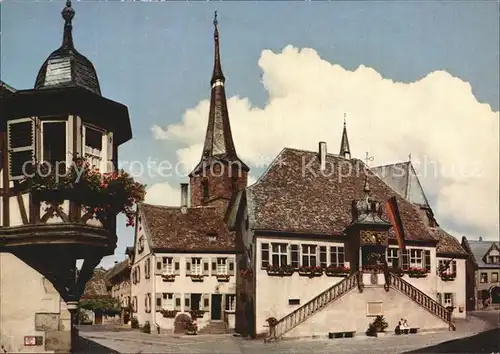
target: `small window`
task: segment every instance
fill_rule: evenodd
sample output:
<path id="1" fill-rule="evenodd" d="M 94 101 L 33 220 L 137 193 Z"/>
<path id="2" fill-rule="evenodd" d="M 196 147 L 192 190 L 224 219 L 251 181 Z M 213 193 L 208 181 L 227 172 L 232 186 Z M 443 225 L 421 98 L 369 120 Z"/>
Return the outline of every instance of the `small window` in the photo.
<path id="1" fill-rule="evenodd" d="M 27 173 L 32 173 L 32 162 L 34 161 L 35 145 L 34 134 L 35 136 L 34 121 L 30 118 L 8 121 L 8 140 L 9 162 L 9 172 L 11 180 L 23 179 Z"/>
<path id="2" fill-rule="evenodd" d="M 320 267 L 322 268 L 326 268 L 327 266 L 327 251 L 326 246 L 320 246 Z"/>
<path id="3" fill-rule="evenodd" d="M 498 272 L 495 272 L 491 273 L 491 282 L 493 283 L 497 283 L 499 278 L 499 274 Z"/>
<path id="4" fill-rule="evenodd" d="M 294 244 L 292 244 L 291 247 L 291 266 L 294 268 L 299 268 L 299 249 L 298 245 Z"/>
<path id="5" fill-rule="evenodd" d="M 395 268 L 399 268 L 399 260 L 398 249 L 396 248 L 388 248 L 387 251 L 387 260 L 388 266 L 397 269 Z"/>
<path id="6" fill-rule="evenodd" d="M 176 298 L 175 301 L 175 305 L 176 307 L 180 307 L 181 305 L 181 300 L 180 298 Z"/>
<path id="7" fill-rule="evenodd" d="M 444 301 L 443 305 L 446 307 L 449 306 L 453 306 L 453 297 L 452 293 L 444 293 Z"/>
<path id="8" fill-rule="evenodd" d="M 334 267 L 343 267 L 345 263 L 344 251 L 344 247 L 342 246 L 331 246 L 330 249 L 330 265 Z"/>
<path id="9" fill-rule="evenodd" d="M 203 197 L 204 199 L 208 199 L 209 197 L 209 187 L 207 179 L 202 181 Z"/>
<path id="10" fill-rule="evenodd" d="M 157 307 L 161 307 L 162 305 L 162 299 L 163 298 L 160 297 L 156 298 L 156 305 Z"/>
<path id="11" fill-rule="evenodd" d="M 480 283 L 488 283 L 488 274 L 486 273 L 480 273 Z"/>
<path id="12" fill-rule="evenodd" d="M 284 266 L 288 265 L 287 258 L 287 244 L 285 243 L 272 243 L 272 265 L 275 266 Z"/>
<path id="13" fill-rule="evenodd" d="M 300 299 L 289 299 L 288 301 L 289 305 L 300 305 Z"/>
<path id="14" fill-rule="evenodd" d="M 208 308 L 209 306 L 209 298 L 205 297 L 204 300 L 203 305 L 204 303 L 204 308 Z"/>
<path id="15" fill-rule="evenodd" d="M 302 245 L 302 266 L 307 267 L 313 267 L 317 266 L 317 262 L 316 245 Z"/>

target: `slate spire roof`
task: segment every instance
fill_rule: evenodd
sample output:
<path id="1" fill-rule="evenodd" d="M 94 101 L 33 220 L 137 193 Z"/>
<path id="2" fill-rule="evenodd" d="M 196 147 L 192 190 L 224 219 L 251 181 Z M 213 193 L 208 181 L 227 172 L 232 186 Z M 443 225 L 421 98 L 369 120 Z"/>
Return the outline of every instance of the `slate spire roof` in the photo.
<path id="1" fill-rule="evenodd" d="M 40 69 L 35 82 L 34 88 L 37 89 L 66 87 L 82 87 L 96 94 L 101 95 L 97 74 L 92 63 L 75 49 L 73 40 L 72 31 L 73 27 L 72 23 L 75 13 L 70 0 L 67 0 L 66 6 L 61 13 L 65 22 L 64 27 L 62 46 L 50 54 Z"/>
<path id="2" fill-rule="evenodd" d="M 191 175 L 195 174 L 204 166 L 209 165 L 212 161 L 233 162 L 239 162 L 244 170 L 248 172 L 250 168 L 238 158 L 232 136 L 228 111 L 227 106 L 227 101 L 224 87 L 225 83 L 225 78 L 222 71 L 220 55 L 220 48 L 217 12 L 215 12 L 214 25 L 214 66 L 212 76 L 210 81 L 211 87 L 211 96 L 208 123 L 201 160 L 199 164 L 194 169 Z"/>
<path id="3" fill-rule="evenodd" d="M 345 117 L 344 118 L 344 123 L 342 136 L 341 141 L 340 153 L 339 154 L 341 157 L 350 158 L 350 149 L 348 137 L 347 132 Z"/>

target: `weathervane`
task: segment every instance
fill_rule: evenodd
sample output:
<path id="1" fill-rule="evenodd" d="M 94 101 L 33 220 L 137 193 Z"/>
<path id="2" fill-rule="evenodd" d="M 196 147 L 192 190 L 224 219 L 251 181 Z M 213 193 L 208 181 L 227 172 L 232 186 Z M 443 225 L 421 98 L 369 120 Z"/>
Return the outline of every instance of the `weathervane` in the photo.
<path id="1" fill-rule="evenodd" d="M 214 18 L 213 22 L 214 26 L 217 26 L 218 25 L 217 14 L 217 10 L 215 10 L 214 13 Z"/>
<path id="2" fill-rule="evenodd" d="M 346 125 L 346 113 L 344 113 L 344 125 Z"/>

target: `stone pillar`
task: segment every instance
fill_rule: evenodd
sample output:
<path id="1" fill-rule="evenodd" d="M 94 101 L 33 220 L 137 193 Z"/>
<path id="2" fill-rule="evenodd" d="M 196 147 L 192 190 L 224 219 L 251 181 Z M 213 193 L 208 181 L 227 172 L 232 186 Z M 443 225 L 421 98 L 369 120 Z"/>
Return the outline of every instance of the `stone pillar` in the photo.
<path id="1" fill-rule="evenodd" d="M 67 304 L 68 311 L 70 312 L 71 318 L 71 352 L 75 352 L 77 349 L 76 347 L 78 339 L 78 331 L 76 327 L 77 321 L 77 316 L 78 302 L 76 301 L 68 301 Z"/>

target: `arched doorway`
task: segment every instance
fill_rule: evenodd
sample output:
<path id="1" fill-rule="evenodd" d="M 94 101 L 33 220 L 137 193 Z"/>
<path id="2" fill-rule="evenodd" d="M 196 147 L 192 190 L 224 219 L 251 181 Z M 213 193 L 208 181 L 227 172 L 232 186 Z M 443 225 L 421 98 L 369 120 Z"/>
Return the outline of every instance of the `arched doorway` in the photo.
<path id="1" fill-rule="evenodd" d="M 177 334 L 184 334 L 186 331 L 187 326 L 191 320 L 191 318 L 188 314 L 182 313 L 178 315 L 177 316 L 174 321 L 174 333 Z"/>
<path id="2" fill-rule="evenodd" d="M 500 287 L 496 286 L 495 286 L 491 288 L 490 292 L 491 296 L 491 300 L 492 304 L 500 304 Z"/>

